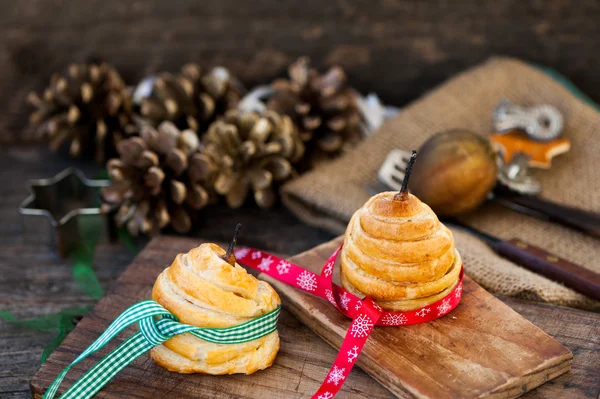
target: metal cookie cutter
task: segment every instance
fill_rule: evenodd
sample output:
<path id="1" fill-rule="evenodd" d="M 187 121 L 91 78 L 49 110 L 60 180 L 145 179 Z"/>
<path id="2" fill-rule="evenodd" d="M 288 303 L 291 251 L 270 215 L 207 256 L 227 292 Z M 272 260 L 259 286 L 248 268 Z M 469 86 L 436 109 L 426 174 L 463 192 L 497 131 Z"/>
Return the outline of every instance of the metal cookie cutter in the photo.
<path id="1" fill-rule="evenodd" d="M 110 180 L 89 180 L 79 169 L 69 168 L 62 171 L 53 177 L 45 179 L 30 180 L 28 183 L 30 194 L 20 205 L 19 212 L 21 214 L 27 239 L 39 244 L 45 244 L 58 250 L 60 256 L 65 257 L 81 243 L 91 244 L 100 241 L 106 241 L 111 237 L 108 219 L 101 214 L 100 207 L 99 189 L 110 184 Z"/>
<path id="2" fill-rule="evenodd" d="M 513 104 L 506 99 L 502 99 L 497 105 L 493 113 L 493 126 L 495 131 L 500 133 L 515 130 L 521 130 L 534 140 L 547 141 L 558 138 L 562 132 L 563 128 L 563 118 L 561 113 L 555 107 L 546 104 L 532 107 L 524 107 Z"/>

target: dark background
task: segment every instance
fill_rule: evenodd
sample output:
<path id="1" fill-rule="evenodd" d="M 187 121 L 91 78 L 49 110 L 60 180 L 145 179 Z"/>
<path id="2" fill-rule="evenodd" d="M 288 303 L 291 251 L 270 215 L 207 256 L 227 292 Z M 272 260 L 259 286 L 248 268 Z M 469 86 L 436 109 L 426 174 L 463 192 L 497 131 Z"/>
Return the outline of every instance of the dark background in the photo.
<path id="1" fill-rule="evenodd" d="M 257 83 L 265 83 L 283 72 L 287 65 L 300 55 L 310 55 L 318 66 L 340 64 L 347 70 L 351 84 L 363 92 L 375 91 L 389 104 L 403 105 L 449 77 L 495 54 L 508 55 L 556 68 L 594 99 L 600 100 L 600 75 L 597 71 L 600 60 L 600 2 L 596 0 L 483 1 L 319 0 L 286 1 L 280 0 L 251 1 L 235 0 L 200 1 L 192 0 L 113 1 L 99 0 L 73 1 L 3 0 L 0 15 L 0 109 L 3 113 L 0 123 L 0 138 L 4 140 L 23 139 L 22 129 L 27 115 L 27 107 L 23 107 L 24 97 L 31 89 L 42 89 L 52 72 L 60 71 L 73 61 L 84 61 L 91 56 L 99 56 L 116 66 L 129 84 L 135 84 L 141 77 L 162 70 L 176 71 L 185 62 L 196 61 L 205 66 L 222 65 L 228 67 L 250 87 Z"/>
<path id="2" fill-rule="evenodd" d="M 26 180 L 51 176 L 68 166 L 81 167 L 89 177 L 96 175 L 100 167 L 90 162 L 70 160 L 48 151 L 43 144 L 6 143 L 28 139 L 25 128 L 29 109 L 23 101 L 30 90 L 42 90 L 53 72 L 61 71 L 72 62 L 82 62 L 95 55 L 117 66 L 129 84 L 160 70 L 175 71 L 186 62 L 195 61 L 204 66 L 222 65 L 231 69 L 249 88 L 284 73 L 287 65 L 301 55 L 310 55 L 319 67 L 338 64 L 346 69 L 351 84 L 362 92 L 377 92 L 386 103 L 402 106 L 453 75 L 494 55 L 509 55 L 552 67 L 564 74 L 593 99 L 600 102 L 600 0 L 559 1 L 467 1 L 319 0 L 285 1 L 216 0 L 212 1 L 2 0 L 0 4 L 0 305 L 22 319 L 43 316 L 73 306 L 88 306 L 95 303 L 72 282 L 70 263 L 60 258 L 54 250 L 30 244 L 25 237 L 17 208 L 27 195 Z M 226 241 L 237 221 L 244 223 L 241 242 L 271 251 L 292 255 L 332 238 L 330 234 L 302 224 L 281 206 L 268 212 L 251 208 L 236 212 L 222 207 L 205 213 L 202 225 L 194 234 L 207 240 Z M 587 312 L 501 298 L 577 353 L 573 374 L 544 385 L 527 397 L 561 397 L 567 386 L 582 394 L 578 397 L 597 397 L 597 381 L 592 379 L 595 367 L 592 343 L 565 333 L 565 323 L 597 323 L 597 319 Z M 42 349 L 57 335 L 50 332 L 39 332 L 0 321 L 0 398 L 30 398 L 28 383 L 38 367 Z M 94 266 L 103 287 L 107 290 L 135 255 L 119 243 L 97 247 Z M 138 240 L 139 250 L 148 241 Z"/>

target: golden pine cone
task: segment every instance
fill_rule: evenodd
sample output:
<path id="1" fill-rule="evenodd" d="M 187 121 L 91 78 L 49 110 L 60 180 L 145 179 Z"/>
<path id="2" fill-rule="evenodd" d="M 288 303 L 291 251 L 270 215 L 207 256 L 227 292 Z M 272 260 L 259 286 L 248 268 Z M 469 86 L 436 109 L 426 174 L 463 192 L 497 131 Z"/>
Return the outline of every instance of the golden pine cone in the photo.
<path id="1" fill-rule="evenodd" d="M 272 110 L 290 116 L 299 128 L 301 137 L 307 144 L 307 149 L 311 152 L 316 149 L 329 154 L 335 153 L 358 142 L 361 136 L 360 123 L 360 115 L 356 105 L 355 94 L 347 85 L 345 73 L 341 67 L 333 67 L 323 74 L 319 74 L 317 70 L 311 67 L 310 59 L 306 57 L 301 57 L 288 68 L 289 79 L 277 79 L 271 85 L 276 93 L 267 101 L 267 106 Z"/>
<path id="2" fill-rule="evenodd" d="M 175 75 L 165 72 L 159 74 L 153 81 L 151 95 L 140 100 L 140 114 L 152 123 L 157 124 L 165 120 L 172 121 L 177 126 L 182 129 L 190 128 L 199 133 L 204 132 L 212 121 L 227 110 L 237 105 L 244 90 L 241 84 L 226 68 L 216 67 L 205 74 L 198 65 L 190 63 L 183 66 L 180 73 Z"/>
<path id="3" fill-rule="evenodd" d="M 274 205 L 277 198 L 276 185 L 290 178 L 295 174 L 294 165 L 303 158 L 304 145 L 291 118 L 269 110 L 262 115 L 254 112 L 244 112 L 237 110 L 229 110 L 223 118 L 211 124 L 203 139 L 203 151 L 211 160 L 212 170 L 218 172 L 214 184 L 214 190 L 219 194 L 224 196 L 228 205 L 233 208 L 238 208 L 244 203 L 251 189 L 257 204 L 264 209 Z"/>
<path id="4" fill-rule="evenodd" d="M 119 158 L 110 159 L 107 163 L 108 173 L 113 185 L 102 189 L 103 207 L 105 211 L 116 209 L 115 220 L 118 226 L 126 225 L 130 233 L 134 235 L 141 233 L 155 235 L 170 224 L 178 232 L 187 233 L 196 221 L 196 211 L 207 205 L 214 196 L 207 188 L 210 181 L 209 159 L 199 151 L 200 145 L 196 132 L 189 130 L 180 131 L 172 122 L 162 122 L 157 129 L 147 124 L 141 128 L 140 136 L 121 141 L 118 145 Z"/>
<path id="5" fill-rule="evenodd" d="M 69 142 L 70 155 L 76 157 L 94 151 L 97 162 L 102 163 L 109 157 L 116 155 L 116 145 L 122 140 L 136 133 L 137 128 L 133 122 L 132 96 L 116 69 L 105 63 L 92 63 L 88 64 L 72 64 L 65 75 L 55 74 L 51 77 L 49 85 L 41 95 L 32 91 L 28 96 L 28 102 L 37 109 L 30 115 L 30 123 L 37 127 L 37 136 L 49 139 L 51 149 L 57 151 Z"/>

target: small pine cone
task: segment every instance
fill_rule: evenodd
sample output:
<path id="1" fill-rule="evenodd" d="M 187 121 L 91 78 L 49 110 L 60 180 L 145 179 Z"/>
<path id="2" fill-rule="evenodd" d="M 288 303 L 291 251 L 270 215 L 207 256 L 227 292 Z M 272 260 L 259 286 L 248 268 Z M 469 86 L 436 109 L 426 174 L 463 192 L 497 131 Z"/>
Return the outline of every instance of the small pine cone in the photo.
<path id="1" fill-rule="evenodd" d="M 130 233 L 134 235 L 141 233 L 154 235 L 170 224 L 177 232 L 188 232 L 196 220 L 196 210 L 201 209 L 214 199 L 214 194 L 205 188 L 212 183 L 210 176 L 216 174 L 211 168 L 210 158 L 199 152 L 200 144 L 196 133 L 191 130 L 179 131 L 172 122 L 164 122 L 155 128 L 147 124 L 141 128 L 140 136 L 121 141 L 118 145 L 119 158 L 110 159 L 107 163 L 108 174 L 112 182 L 111 186 L 103 188 L 102 195 L 105 210 L 116 209 L 115 220 L 118 226 L 126 225 Z"/>
<path id="2" fill-rule="evenodd" d="M 37 127 L 37 136 L 49 139 L 50 146 L 55 152 L 68 143 L 70 155 L 76 157 L 93 152 L 98 163 L 104 163 L 107 158 L 116 155 L 116 146 L 123 139 L 136 134 L 137 128 L 133 120 L 132 96 L 116 69 L 106 63 L 93 63 L 89 64 L 72 64 L 65 75 L 54 74 L 51 78 L 50 83 L 41 95 L 33 92 L 28 95 L 28 102 L 37 109 L 30 116 L 30 123 Z"/>
<path id="3" fill-rule="evenodd" d="M 165 72 L 160 74 L 154 79 L 151 94 L 140 101 L 140 114 L 155 125 L 165 120 L 171 121 L 182 129 L 192 129 L 199 133 L 206 131 L 208 125 L 227 110 L 236 106 L 245 91 L 237 79 L 232 76 L 228 70 L 222 67 L 216 67 L 204 74 L 197 64 L 185 64 L 179 74 L 175 75 Z"/>
<path id="4" fill-rule="evenodd" d="M 320 76 L 316 69 L 311 67 L 309 58 L 301 57 L 288 68 L 289 79 L 277 79 L 271 85 L 276 93 L 269 99 L 267 106 L 277 112 L 290 116 L 299 128 L 301 137 L 307 144 L 307 150 L 312 151 L 316 149 L 329 154 L 336 153 L 358 142 L 361 136 L 360 117 L 356 104 L 355 95 L 347 85 L 345 72 L 339 67 L 334 67 Z"/>
<path id="5" fill-rule="evenodd" d="M 219 171 L 214 184 L 214 190 L 219 194 L 224 196 L 228 205 L 233 208 L 238 208 L 244 203 L 251 188 L 256 202 L 261 208 L 269 208 L 274 205 L 277 198 L 276 184 L 290 178 L 296 173 L 293 166 L 302 159 L 304 152 L 304 145 L 290 117 L 277 114 L 273 111 L 267 111 L 263 116 L 253 112 L 244 112 L 236 110 L 229 110 L 222 119 L 212 123 L 203 139 L 204 148 L 202 152 L 210 158 L 214 169 Z"/>

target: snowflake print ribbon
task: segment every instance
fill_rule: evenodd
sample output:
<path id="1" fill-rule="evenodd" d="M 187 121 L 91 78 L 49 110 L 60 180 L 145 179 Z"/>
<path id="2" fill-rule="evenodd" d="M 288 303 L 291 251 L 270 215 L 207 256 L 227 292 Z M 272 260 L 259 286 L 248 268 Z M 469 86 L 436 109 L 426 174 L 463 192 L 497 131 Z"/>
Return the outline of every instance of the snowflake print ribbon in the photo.
<path id="1" fill-rule="evenodd" d="M 382 310 L 371 298 L 367 297 L 360 299 L 340 286 L 332 282 L 334 266 L 342 247 L 341 245 L 331 256 L 322 268 L 320 275 L 273 255 L 250 248 L 239 248 L 235 254 L 238 261 L 246 266 L 259 270 L 277 280 L 329 301 L 339 311 L 352 320 L 337 356 L 324 381 L 311 399 L 332 399 L 342 386 L 357 360 L 362 349 L 375 326 L 399 326 L 417 324 L 434 320 L 447 314 L 457 306 L 462 296 L 462 285 L 464 270 L 460 272 L 459 282 L 450 293 L 438 301 L 422 308 L 406 312 L 390 312 Z M 276 265 L 273 269 L 270 265 Z"/>
<path id="2" fill-rule="evenodd" d="M 273 262 L 273 261 L 270 256 L 266 257 L 261 259 L 261 263 L 257 266 L 258 269 L 264 272 L 268 271 L 270 270 L 270 266 Z"/>

